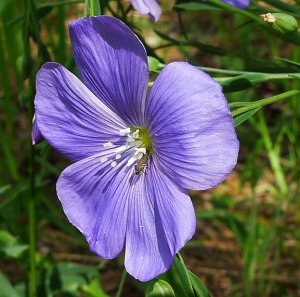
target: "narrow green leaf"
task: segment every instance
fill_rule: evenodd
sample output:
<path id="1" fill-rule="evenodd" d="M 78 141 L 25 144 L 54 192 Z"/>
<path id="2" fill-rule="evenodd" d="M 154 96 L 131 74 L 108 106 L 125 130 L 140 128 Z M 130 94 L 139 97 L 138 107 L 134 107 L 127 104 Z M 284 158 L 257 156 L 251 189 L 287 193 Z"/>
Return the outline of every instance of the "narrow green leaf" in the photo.
<path id="1" fill-rule="evenodd" d="M 206 287 L 198 277 L 189 270 L 188 269 L 189 276 L 191 280 L 193 288 L 195 292 L 197 297 L 210 297 L 210 294 Z"/>
<path id="2" fill-rule="evenodd" d="M 229 107 L 231 108 L 238 107 L 253 107 L 251 108 L 261 107 L 269 104 L 274 103 L 280 100 L 285 99 L 288 97 L 296 95 L 300 93 L 300 91 L 298 90 L 291 90 L 284 93 L 267 98 L 251 102 L 237 102 L 229 103 Z"/>
<path id="3" fill-rule="evenodd" d="M 169 283 L 163 280 L 159 279 L 155 279 L 151 281 L 150 281 L 147 287 L 145 297 L 174 297 L 176 296 L 173 289 Z"/>
<path id="4" fill-rule="evenodd" d="M 245 112 L 234 117 L 234 127 L 236 127 L 243 123 L 244 122 L 254 114 L 261 108 L 259 107 L 260 108 L 256 108 Z"/>
<path id="5" fill-rule="evenodd" d="M 193 288 L 191 281 L 189 277 L 189 274 L 184 262 L 180 254 L 178 253 L 177 253 L 174 259 L 174 265 L 176 269 L 183 286 L 188 297 L 196 297 L 194 293 Z"/>
<path id="6" fill-rule="evenodd" d="M 270 79 L 271 75 L 265 74 L 260 73 L 258 74 L 254 74 L 242 75 L 220 82 L 221 85 L 224 93 L 241 91 L 242 90 L 252 87 L 260 83 Z"/>
<path id="7" fill-rule="evenodd" d="M 287 59 L 278 57 L 273 57 L 277 60 L 283 61 L 294 66 L 299 67 L 300 67 L 300 63 Z"/>
<path id="8" fill-rule="evenodd" d="M 20 295 L 19 295 L 11 284 L 2 272 L 0 269 L 0 285 L 1 283 L 0 290 L 0 297 L 20 297 Z"/>
<path id="9" fill-rule="evenodd" d="M 244 106 L 242 107 L 237 109 L 233 111 L 232 112 L 232 116 L 235 117 L 250 110 L 257 108 L 259 108 L 266 105 L 271 104 L 286 98 L 299 94 L 300 92 L 299 90 L 293 90 L 274 96 L 264 99 L 255 101 L 253 102 L 238 102 L 229 104 L 229 107 L 232 108 L 240 106 Z"/>

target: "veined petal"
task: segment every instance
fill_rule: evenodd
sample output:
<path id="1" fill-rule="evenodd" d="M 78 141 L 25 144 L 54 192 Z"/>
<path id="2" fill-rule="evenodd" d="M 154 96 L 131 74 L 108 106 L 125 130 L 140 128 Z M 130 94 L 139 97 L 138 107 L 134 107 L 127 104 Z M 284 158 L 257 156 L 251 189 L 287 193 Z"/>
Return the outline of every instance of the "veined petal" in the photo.
<path id="1" fill-rule="evenodd" d="M 123 23 L 119 20 L 108 16 L 97 16 L 99 17 L 84 18 L 74 21 L 69 24 L 69 28 L 73 51 L 75 60 L 82 78 L 86 86 L 104 103 L 130 125 L 139 126 L 143 117 L 144 111 L 145 99 L 149 75 L 148 65 L 146 52 L 142 44 L 133 32 Z"/>
<path id="2" fill-rule="evenodd" d="M 230 112 L 225 98 L 222 93 L 220 85 L 208 75 L 185 62 L 175 62 L 166 66 L 155 81 L 146 104 L 145 120 L 151 139 L 159 168 L 178 184 L 184 188 L 201 190 L 213 187 L 224 180 L 236 164 L 239 146 Z"/>
<path id="3" fill-rule="evenodd" d="M 125 266 L 127 271 L 136 278 L 142 281 L 147 281 L 152 279 L 168 270 L 172 263 L 174 256 L 194 234 L 196 224 L 195 215 L 192 203 L 185 190 L 179 187 L 175 184 L 165 175 L 159 170 L 152 160 L 148 162 L 148 168 L 145 174 L 140 177 L 128 201 L 129 214 L 127 223 L 126 238 Z"/>
<path id="4" fill-rule="evenodd" d="M 77 161 L 98 153 L 104 149 L 103 144 L 108 142 L 117 143 L 121 141 L 124 137 L 120 136 L 120 129 L 126 128 L 124 122 L 88 90 L 79 79 L 61 65 L 52 62 L 44 64 L 38 73 L 36 82 L 37 92 L 35 99 L 36 122 L 38 127 L 45 139 L 54 147 L 60 151 L 72 160 Z"/>
<path id="5" fill-rule="evenodd" d="M 142 281 L 147 281 L 166 271 L 171 266 L 174 256 L 194 234 L 196 222 L 193 206 L 190 199 L 185 190 L 180 188 L 159 171 L 153 161 L 149 162 L 149 167 L 146 173 L 138 175 L 134 174 L 133 167 L 124 166 L 125 162 L 115 167 L 110 166 L 113 155 L 104 155 L 109 158 L 106 162 L 102 162 L 104 153 L 77 162 L 63 171 L 57 183 L 57 193 L 66 214 L 71 223 L 83 233 L 90 245 L 91 250 L 104 258 L 114 258 L 121 252 L 125 245 L 125 266 L 128 272 L 136 278 Z"/>
<path id="6" fill-rule="evenodd" d="M 65 169 L 62 173 L 57 183 L 57 194 L 62 204 L 64 211 L 71 223 L 79 229 L 83 233 L 90 245 L 91 250 L 104 258 L 110 259 L 115 257 L 123 250 L 125 241 L 125 235 L 128 217 L 128 202 L 126 198 L 126 194 L 129 182 L 128 175 L 133 176 L 133 168 L 129 168 L 120 166 L 113 167 L 114 154 L 103 153 L 77 162 Z"/>
<path id="7" fill-rule="evenodd" d="M 157 22 L 160 17 L 161 13 L 161 8 L 159 4 L 154 0 L 131 0 L 131 2 L 134 8 L 141 14 L 149 14 L 152 19 L 156 22 Z"/>

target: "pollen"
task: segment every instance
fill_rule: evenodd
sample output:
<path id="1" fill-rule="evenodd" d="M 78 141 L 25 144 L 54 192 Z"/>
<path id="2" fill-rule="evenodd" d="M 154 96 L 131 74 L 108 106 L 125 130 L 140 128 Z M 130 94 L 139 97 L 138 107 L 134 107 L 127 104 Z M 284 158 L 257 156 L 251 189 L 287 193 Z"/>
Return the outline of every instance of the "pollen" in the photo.
<path id="1" fill-rule="evenodd" d="M 100 162 L 101 160 L 101 164 L 102 163 L 106 162 L 108 159 L 107 157 L 102 157 L 104 158 L 101 158 Z"/>
<path id="2" fill-rule="evenodd" d="M 110 165 L 112 166 L 110 167 L 114 167 L 112 168 L 116 167 L 117 163 L 116 161 L 112 161 Z"/>
<path id="3" fill-rule="evenodd" d="M 121 136 L 128 135 L 131 131 L 131 129 L 129 128 L 124 128 L 126 129 L 122 129 L 121 128 L 120 133 Z"/>
<path id="4" fill-rule="evenodd" d="M 111 142 L 107 142 L 103 144 L 103 147 L 112 147 L 113 145 L 113 143 Z"/>

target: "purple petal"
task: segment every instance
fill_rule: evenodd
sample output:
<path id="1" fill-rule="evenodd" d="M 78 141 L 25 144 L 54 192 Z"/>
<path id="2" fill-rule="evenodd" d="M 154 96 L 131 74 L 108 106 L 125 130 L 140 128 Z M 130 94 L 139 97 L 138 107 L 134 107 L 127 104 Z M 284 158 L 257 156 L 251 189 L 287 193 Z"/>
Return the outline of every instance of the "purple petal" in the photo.
<path id="1" fill-rule="evenodd" d="M 56 63 L 45 63 L 38 73 L 36 82 L 37 92 L 35 99 L 36 120 L 38 128 L 51 145 L 60 151 L 72 160 L 76 161 L 98 153 L 105 149 L 102 145 L 107 142 L 117 143 L 121 138 L 119 130 L 124 129 L 125 125 L 120 118 L 116 115 L 87 89 L 78 78 L 62 66 Z"/>
<path id="2" fill-rule="evenodd" d="M 131 0 L 131 2 L 134 8 L 141 14 L 149 14 L 149 15 L 156 23 L 159 19 L 161 14 L 161 8 L 158 3 L 154 0 Z"/>
<path id="3" fill-rule="evenodd" d="M 179 187 L 160 171 L 151 160 L 148 164 L 148 170 L 139 181 L 144 183 L 137 187 L 128 201 L 128 207 L 130 214 L 127 224 L 126 239 L 125 266 L 127 271 L 136 278 L 142 281 L 148 281 L 165 272 L 172 264 L 174 256 L 194 234 L 196 224 L 195 215 L 192 203 L 185 190 Z"/>
<path id="4" fill-rule="evenodd" d="M 236 164 L 239 146 L 230 112 L 225 98 L 221 91 L 221 86 L 209 76 L 203 72 L 185 62 L 175 62 L 165 67 L 155 81 L 146 104 L 145 120 L 151 139 L 159 168 L 183 188 L 203 190 L 214 186 L 222 182 L 228 175 Z"/>
<path id="5" fill-rule="evenodd" d="M 142 44 L 133 32 L 122 22 L 114 18 L 107 16 L 97 16 L 99 17 L 83 18 L 70 23 L 69 28 L 74 56 L 81 76 L 86 86 L 103 102 L 124 120 L 129 124 L 136 126 L 140 126 L 144 112 L 145 99 L 149 75 L 148 65 L 146 52 Z"/>
<path id="6" fill-rule="evenodd" d="M 107 153 L 97 155 L 80 161 L 70 166 L 63 171 L 57 183 L 57 194 L 62 204 L 65 213 L 72 224 L 74 225 L 83 233 L 90 245 L 91 250 L 104 258 L 110 259 L 115 257 L 124 249 L 126 227 L 128 216 L 128 202 L 126 198 L 126 191 L 128 187 L 129 180 L 126 175 L 126 168 L 112 167 L 113 154 L 109 155 Z M 105 163 L 101 161 L 103 157 L 109 157 Z"/>
<path id="7" fill-rule="evenodd" d="M 36 121 L 37 120 L 34 120 L 32 126 L 31 137 L 32 141 L 32 145 L 34 145 L 38 144 L 44 140 L 44 138 L 37 126 Z"/>
<path id="8" fill-rule="evenodd" d="M 222 2 L 226 3 L 233 6 L 243 9 L 247 8 L 249 6 L 250 0 L 222 0 Z"/>

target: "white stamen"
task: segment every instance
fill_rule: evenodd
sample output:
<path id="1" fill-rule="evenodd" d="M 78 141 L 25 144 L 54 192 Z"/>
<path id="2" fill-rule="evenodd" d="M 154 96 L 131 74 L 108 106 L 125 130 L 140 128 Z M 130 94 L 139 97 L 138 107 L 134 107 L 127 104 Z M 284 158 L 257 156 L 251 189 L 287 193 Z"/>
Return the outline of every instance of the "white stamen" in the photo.
<path id="1" fill-rule="evenodd" d="M 112 147 L 113 145 L 113 143 L 111 142 L 107 142 L 103 144 L 103 147 Z"/>
<path id="2" fill-rule="evenodd" d="M 135 161 L 138 159 L 134 156 L 133 156 L 128 160 L 127 165 L 128 167 L 135 163 Z"/>
<path id="3" fill-rule="evenodd" d="M 115 151 L 117 153 L 119 153 L 125 151 L 128 147 L 127 143 L 126 145 L 122 145 L 122 146 L 116 148 Z"/>
<path id="4" fill-rule="evenodd" d="M 130 128 L 124 128 L 126 129 L 122 129 L 121 128 L 120 133 L 121 136 L 128 135 L 130 132 L 131 131 Z"/>
<path id="5" fill-rule="evenodd" d="M 102 157 L 104 158 L 101 158 L 100 162 L 101 160 L 101 164 L 102 163 L 106 162 L 108 159 L 107 157 Z"/>
<path id="6" fill-rule="evenodd" d="M 261 14 L 260 16 L 263 21 L 271 24 L 274 24 L 276 20 L 276 17 L 270 13 L 266 13 L 268 14 Z"/>
<path id="7" fill-rule="evenodd" d="M 121 154 L 118 154 L 115 156 L 116 160 L 117 160 L 121 158 Z"/>
<path id="8" fill-rule="evenodd" d="M 140 148 L 135 148 L 135 152 L 136 150 L 135 155 L 142 154 L 146 154 L 146 148 L 142 147 Z"/>
<path id="9" fill-rule="evenodd" d="M 114 168 L 117 164 L 117 162 L 113 161 L 113 163 L 112 161 L 110 165 Z"/>
<path id="10" fill-rule="evenodd" d="M 132 136 L 134 139 L 139 138 L 139 130 L 136 130 L 132 135 Z"/>

